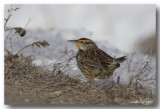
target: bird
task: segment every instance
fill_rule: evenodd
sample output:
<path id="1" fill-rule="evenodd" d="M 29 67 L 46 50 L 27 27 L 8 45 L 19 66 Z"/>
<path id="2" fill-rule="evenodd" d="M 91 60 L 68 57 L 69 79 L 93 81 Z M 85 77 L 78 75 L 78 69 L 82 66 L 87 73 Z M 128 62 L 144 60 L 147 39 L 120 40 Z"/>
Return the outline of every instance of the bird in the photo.
<path id="1" fill-rule="evenodd" d="M 104 79 L 108 78 L 112 76 L 114 71 L 118 68 L 120 67 L 120 63 L 124 62 L 127 58 L 127 56 L 120 57 L 118 58 L 114 58 L 109 55 L 105 52 L 99 48 L 98 47 L 95 42 L 90 39 L 86 38 L 81 38 L 77 40 L 67 40 L 70 42 L 75 43 L 78 49 L 76 56 L 77 65 L 80 70 L 85 76 L 89 81 L 94 81 L 94 79 Z"/>

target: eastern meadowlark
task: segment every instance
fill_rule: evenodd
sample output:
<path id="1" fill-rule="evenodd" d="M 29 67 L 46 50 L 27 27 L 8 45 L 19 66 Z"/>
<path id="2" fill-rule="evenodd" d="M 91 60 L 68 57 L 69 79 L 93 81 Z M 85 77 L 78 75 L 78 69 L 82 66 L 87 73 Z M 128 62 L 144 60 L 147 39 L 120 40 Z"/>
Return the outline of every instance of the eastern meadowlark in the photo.
<path id="1" fill-rule="evenodd" d="M 84 74 L 89 81 L 93 81 L 95 78 L 102 79 L 109 78 L 118 67 L 120 67 L 120 63 L 124 62 L 126 60 L 126 56 L 125 56 L 118 58 L 114 58 L 110 56 L 102 50 L 98 48 L 98 46 L 90 39 L 85 38 L 81 38 L 77 40 L 69 40 L 67 41 L 75 43 L 78 49 L 78 54 L 77 52 L 76 58 L 77 64 L 82 73 Z"/>

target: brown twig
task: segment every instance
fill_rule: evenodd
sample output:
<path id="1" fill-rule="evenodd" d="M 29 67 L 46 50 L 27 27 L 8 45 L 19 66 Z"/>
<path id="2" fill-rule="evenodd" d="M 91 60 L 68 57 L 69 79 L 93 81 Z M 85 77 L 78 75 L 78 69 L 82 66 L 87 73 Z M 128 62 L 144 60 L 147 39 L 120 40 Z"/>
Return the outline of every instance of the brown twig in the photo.
<path id="1" fill-rule="evenodd" d="M 17 55 L 23 50 L 33 45 L 31 44 L 28 45 L 24 47 L 16 53 Z"/>
<path id="2" fill-rule="evenodd" d="M 64 54 L 60 57 L 59 57 L 55 63 L 55 64 L 62 58 L 70 52 L 69 50 L 68 52 Z"/>
<path id="3" fill-rule="evenodd" d="M 49 46 L 48 42 L 44 41 L 36 41 L 38 42 L 33 42 L 33 43 L 26 46 L 19 50 L 16 54 L 17 55 L 22 51 L 27 48 L 31 46 L 35 46 L 39 47 L 43 46 L 44 47 Z"/>
<path id="4" fill-rule="evenodd" d="M 4 26 L 4 30 L 5 29 L 8 22 L 11 17 L 13 12 L 17 11 L 17 10 L 21 8 L 12 8 L 12 4 L 10 9 L 8 9 L 8 14 L 7 18 L 3 19 L 5 20 Z"/>
<path id="5" fill-rule="evenodd" d="M 12 15 L 13 14 L 9 14 L 7 18 L 8 19 L 5 19 L 4 29 L 5 29 L 8 22 Z"/>

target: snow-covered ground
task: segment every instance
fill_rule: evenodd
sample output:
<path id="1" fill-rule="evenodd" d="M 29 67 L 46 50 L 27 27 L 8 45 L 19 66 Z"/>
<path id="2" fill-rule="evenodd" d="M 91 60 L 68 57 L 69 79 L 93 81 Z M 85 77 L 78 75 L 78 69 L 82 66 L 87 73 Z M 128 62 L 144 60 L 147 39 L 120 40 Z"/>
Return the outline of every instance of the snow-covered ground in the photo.
<path id="1" fill-rule="evenodd" d="M 92 32 L 88 32 L 88 31 L 84 29 L 78 30 L 59 30 L 61 29 L 47 30 L 38 29 L 34 31 L 28 30 L 26 36 L 22 38 L 13 32 L 11 36 L 9 37 L 14 37 L 15 41 L 13 45 L 12 51 L 15 53 L 19 50 L 26 45 L 30 44 L 35 41 L 44 40 L 46 41 L 51 45 L 45 48 L 41 47 L 42 48 L 28 48 L 23 51 L 23 52 L 26 56 L 33 55 L 34 55 L 34 59 L 33 64 L 40 66 L 44 69 L 52 70 L 54 69 L 53 65 L 57 65 L 61 66 L 60 70 L 63 70 L 65 75 L 73 76 L 77 78 L 79 78 L 84 81 L 86 81 L 85 77 L 84 76 L 79 70 L 76 65 L 76 61 L 75 58 L 70 62 L 69 66 L 64 69 L 63 69 L 67 62 L 63 62 L 66 61 L 69 57 L 70 56 L 75 56 L 77 51 L 77 50 L 76 46 L 72 43 L 68 43 L 66 39 L 70 40 L 74 39 L 78 39 L 82 37 L 86 37 L 92 39 Z M 116 81 L 118 76 L 120 76 L 120 83 L 124 85 L 128 85 L 131 76 L 131 72 L 134 76 L 138 73 L 142 72 L 144 67 L 147 66 L 148 70 L 147 70 L 143 72 L 146 72 L 139 76 L 139 77 L 143 79 L 147 78 L 156 77 L 156 57 L 153 57 L 147 56 L 143 54 L 137 53 L 133 54 L 133 52 L 128 52 L 128 53 L 121 50 L 116 49 L 116 47 L 108 42 L 107 40 L 100 41 L 94 40 L 98 47 L 102 49 L 109 54 L 114 57 L 116 57 L 127 56 L 128 60 L 121 64 L 121 67 L 116 70 L 113 75 L 112 79 Z M 154 90 L 155 88 L 155 83 L 151 83 L 153 84 L 149 86 L 153 88 Z M 67 54 L 64 53 L 67 51 L 72 51 Z M 8 35 L 6 31 L 5 36 Z M 149 83 L 143 83 L 144 85 Z M 146 73 L 148 77 L 145 76 Z M 63 63 L 64 64 L 59 64 L 59 63 Z M 15 38 L 20 37 L 17 39 Z M 59 57 L 64 56 L 61 58 Z"/>

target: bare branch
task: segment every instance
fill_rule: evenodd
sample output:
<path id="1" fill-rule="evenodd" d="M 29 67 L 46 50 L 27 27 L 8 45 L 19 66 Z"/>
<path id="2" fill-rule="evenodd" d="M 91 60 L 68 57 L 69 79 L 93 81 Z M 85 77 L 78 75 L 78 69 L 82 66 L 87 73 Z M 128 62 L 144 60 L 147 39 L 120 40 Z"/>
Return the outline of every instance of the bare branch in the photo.
<path id="1" fill-rule="evenodd" d="M 48 42 L 44 41 L 36 41 L 38 42 L 33 42 L 33 43 L 28 45 L 24 47 L 15 54 L 17 55 L 22 51 L 27 48 L 31 46 L 33 46 L 42 47 L 40 46 L 44 47 L 49 46 Z"/>

